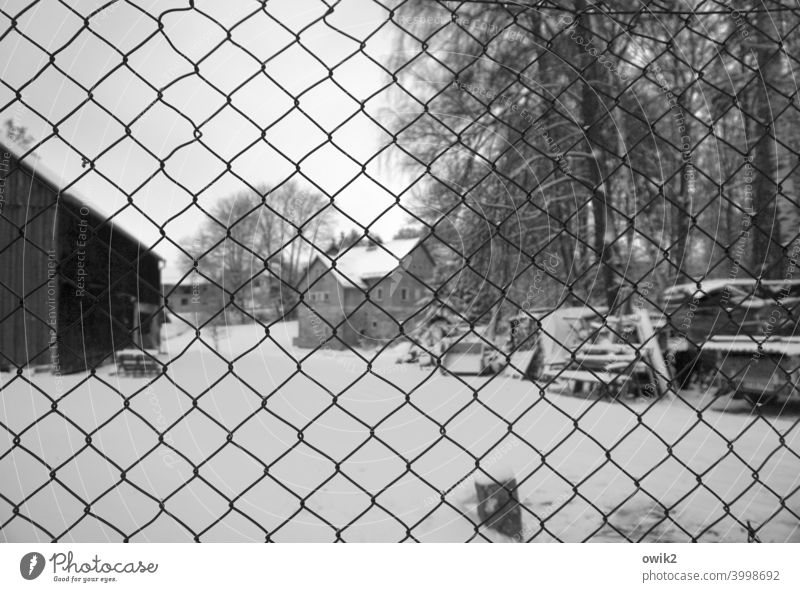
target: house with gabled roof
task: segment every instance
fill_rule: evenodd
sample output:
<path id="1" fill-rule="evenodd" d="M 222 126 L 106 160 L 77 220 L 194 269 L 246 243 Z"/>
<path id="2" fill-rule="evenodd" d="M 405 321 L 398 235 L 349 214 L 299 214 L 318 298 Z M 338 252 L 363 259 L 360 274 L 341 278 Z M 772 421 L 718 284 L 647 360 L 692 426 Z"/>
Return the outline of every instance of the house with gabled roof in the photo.
<path id="1" fill-rule="evenodd" d="M 403 333 L 410 334 L 423 320 L 424 311 L 433 294 L 431 287 L 435 264 L 431 254 L 419 238 L 388 241 L 385 245 L 365 239 L 341 253 L 318 254 L 311 262 L 300 284 L 302 299 L 298 309 L 298 335 L 294 342 L 297 347 L 309 348 L 324 347 L 339 348 L 358 345 L 375 345 L 400 337 L 402 323 Z"/>

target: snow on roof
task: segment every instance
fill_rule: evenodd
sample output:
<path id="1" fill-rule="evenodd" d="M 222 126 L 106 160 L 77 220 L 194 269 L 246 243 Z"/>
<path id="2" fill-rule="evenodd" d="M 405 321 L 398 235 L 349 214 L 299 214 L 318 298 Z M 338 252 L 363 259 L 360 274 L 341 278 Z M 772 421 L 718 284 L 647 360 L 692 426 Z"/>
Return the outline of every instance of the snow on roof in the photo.
<path id="1" fill-rule="evenodd" d="M 200 284 L 210 283 L 210 281 L 196 271 L 183 267 L 177 262 L 173 260 L 167 262 L 165 266 L 162 270 L 162 284 L 167 285 L 176 285 L 179 281 L 183 284 L 187 285 L 191 283 Z M 276 261 L 270 261 L 270 266 L 272 273 L 261 271 L 262 267 L 253 265 L 247 268 L 247 273 L 252 275 L 253 279 L 263 278 L 270 280 L 276 277 L 280 278 L 280 263 Z M 205 268 L 201 264 L 201 271 Z M 207 274 L 209 270 L 204 270 Z"/>
<path id="2" fill-rule="evenodd" d="M 700 296 L 714 292 L 723 289 L 728 286 L 747 285 L 751 285 L 755 283 L 756 279 L 734 279 L 725 278 L 721 279 L 708 279 L 701 282 L 699 290 L 696 283 L 685 283 L 667 287 L 665 291 L 666 296 L 674 293 L 683 294 L 690 294 Z"/>
<path id="3" fill-rule="evenodd" d="M 715 336 L 701 345 L 701 349 L 705 351 L 717 351 L 729 353 L 755 353 L 760 352 L 770 354 L 777 354 L 787 356 L 800 356 L 800 340 L 796 337 L 773 336 L 762 342 L 749 335 L 735 335 L 733 336 Z"/>
<path id="4" fill-rule="evenodd" d="M 188 270 L 188 276 L 186 270 L 181 270 L 173 266 L 167 265 L 162 272 L 162 284 L 166 286 L 172 286 L 176 285 L 180 282 L 183 285 L 200 285 L 210 283 L 207 279 L 194 270 Z"/>
<path id="5" fill-rule="evenodd" d="M 717 291 L 739 286 L 746 287 L 754 287 L 758 281 L 754 278 L 738 279 L 723 278 L 721 279 L 709 279 L 701 282 L 699 290 L 696 283 L 687 283 L 675 285 L 667 288 L 664 292 L 665 297 L 670 298 L 676 296 L 680 296 L 691 295 L 696 298 L 700 298 L 712 294 Z M 774 287 L 800 284 L 800 280 L 762 280 L 760 285 L 768 287 Z"/>
<path id="6" fill-rule="evenodd" d="M 413 250 L 420 242 L 418 238 L 411 239 L 400 239 L 389 241 L 380 245 L 358 245 L 348 250 L 336 259 L 336 270 L 334 274 L 343 287 L 366 287 L 366 280 L 373 278 L 380 278 L 389 274 L 399 266 L 401 260 Z M 326 258 L 317 257 L 329 268 L 331 263 Z"/>

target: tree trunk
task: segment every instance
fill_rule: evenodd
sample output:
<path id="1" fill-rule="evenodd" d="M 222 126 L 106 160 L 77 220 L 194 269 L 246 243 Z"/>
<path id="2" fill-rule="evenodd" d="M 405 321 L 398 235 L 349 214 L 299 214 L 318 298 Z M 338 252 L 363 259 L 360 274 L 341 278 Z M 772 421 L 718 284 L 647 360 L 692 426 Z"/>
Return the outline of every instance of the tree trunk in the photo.
<path id="1" fill-rule="evenodd" d="M 606 78 L 606 70 L 601 67 L 597 59 L 586 53 L 583 60 L 578 63 L 586 63 L 581 84 L 581 117 L 584 127 L 589 150 L 596 155 L 594 159 L 590 158 L 585 159 L 584 177 L 588 182 L 591 193 L 593 220 L 594 224 L 592 242 L 600 270 L 597 276 L 604 292 L 605 302 L 611 311 L 617 298 L 618 284 L 613 268 L 612 242 L 614 238 L 614 226 L 603 176 L 603 163 L 600 155 L 604 154 L 607 145 L 603 140 L 605 124 L 596 122 L 607 117 L 607 109 L 593 85 Z M 585 39 L 591 39 L 595 17 L 584 13 L 577 27 L 578 34 Z M 585 8 L 586 4 L 585 0 L 578 0 L 575 5 L 579 12 Z"/>
<path id="2" fill-rule="evenodd" d="M 778 165 L 775 120 L 778 114 L 775 103 L 780 72 L 781 54 L 777 45 L 767 37 L 772 33 L 778 34 L 771 20 L 772 16 L 768 11 L 761 11 L 756 16 L 756 23 L 752 31 L 750 49 L 756 61 L 761 76 L 754 85 L 750 101 L 749 117 L 750 129 L 749 137 L 754 139 L 752 151 L 753 159 L 753 205 L 754 212 L 751 262 L 753 271 L 765 278 L 777 278 L 781 273 L 779 263 L 781 258 L 780 239 L 777 217 L 776 204 Z"/>

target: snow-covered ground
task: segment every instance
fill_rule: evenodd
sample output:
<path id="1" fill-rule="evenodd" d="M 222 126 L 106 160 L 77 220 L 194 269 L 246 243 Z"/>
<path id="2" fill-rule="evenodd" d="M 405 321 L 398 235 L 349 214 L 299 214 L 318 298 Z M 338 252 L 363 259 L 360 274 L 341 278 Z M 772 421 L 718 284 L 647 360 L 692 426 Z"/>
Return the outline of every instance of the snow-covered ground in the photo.
<path id="1" fill-rule="evenodd" d="M 267 338 L 262 327 L 238 326 L 218 329 L 215 352 L 186 332 L 168 339 L 165 358 L 171 358 L 168 373 L 155 379 L 120 377 L 107 367 L 96 376 L 31 374 L 24 379 L 1 376 L 0 419 L 21 441 L 13 448 L 13 435 L 0 426 L 0 525 L 13 516 L 13 504 L 31 495 L 0 533 L 0 540 L 11 541 L 117 541 L 123 538 L 107 521 L 135 541 L 187 541 L 197 532 L 203 541 L 261 541 L 269 531 L 275 541 L 334 541 L 336 527 L 347 541 L 399 541 L 410 535 L 420 541 L 500 540 L 500 535 L 475 527 L 474 456 L 486 455 L 481 468 L 496 478 L 513 472 L 525 507 L 523 537 L 543 541 L 688 540 L 746 541 L 745 522 L 750 520 L 762 541 L 799 541 L 800 488 L 800 437 L 793 418 L 765 419 L 710 410 L 701 415 L 682 401 L 659 401 L 641 419 L 621 404 L 585 400 L 551 391 L 542 398 L 535 384 L 510 378 L 450 377 L 409 365 L 396 365 L 389 352 L 376 359 L 369 374 L 364 363 L 351 352 L 318 352 L 297 365 L 310 351 L 292 347 L 296 323 L 275 325 Z M 70 391 L 54 411 L 42 392 L 58 397 Z M 446 491 L 447 504 L 439 504 L 439 490 Z M 202 338 L 213 344 L 215 336 L 204 330 Z M 647 402 L 628 404 L 641 413 Z M 92 433 L 89 448 L 82 430 Z M 166 433 L 160 445 L 157 430 Z"/>

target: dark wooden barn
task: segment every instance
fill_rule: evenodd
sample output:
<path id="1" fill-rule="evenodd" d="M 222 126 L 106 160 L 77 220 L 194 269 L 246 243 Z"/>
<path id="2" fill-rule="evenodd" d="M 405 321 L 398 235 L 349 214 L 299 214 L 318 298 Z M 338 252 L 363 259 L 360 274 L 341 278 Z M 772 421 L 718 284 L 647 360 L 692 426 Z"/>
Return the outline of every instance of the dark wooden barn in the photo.
<path id="1" fill-rule="evenodd" d="M 113 351 L 129 348 L 158 349 L 160 312 L 162 302 L 160 280 L 162 259 L 133 236 L 96 211 L 94 207 L 72 193 L 62 193 L 55 176 L 38 166 L 32 167 L 26 158 L 20 161 L 9 148 L 0 145 L 0 367 L 7 371 L 26 366 L 49 366 L 53 371 L 65 373 L 89 369 L 113 360 Z"/>

